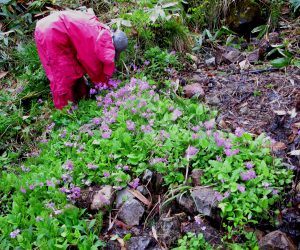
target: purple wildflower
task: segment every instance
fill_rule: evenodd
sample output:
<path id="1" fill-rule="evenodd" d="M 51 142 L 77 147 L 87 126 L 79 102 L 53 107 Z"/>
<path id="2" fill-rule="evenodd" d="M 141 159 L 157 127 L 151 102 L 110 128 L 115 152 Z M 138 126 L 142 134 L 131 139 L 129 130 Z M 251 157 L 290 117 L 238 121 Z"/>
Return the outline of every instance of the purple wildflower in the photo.
<path id="1" fill-rule="evenodd" d="M 197 154 L 199 150 L 196 148 L 192 146 L 188 146 L 188 148 L 186 150 L 186 155 L 188 158 Z"/>
<path id="2" fill-rule="evenodd" d="M 215 192 L 215 197 L 217 200 L 218 201 L 222 201 L 224 198 L 222 194 L 218 192 Z"/>
<path id="3" fill-rule="evenodd" d="M 103 176 L 105 177 L 109 177 L 110 175 L 110 173 L 108 172 L 103 172 Z"/>
<path id="4" fill-rule="evenodd" d="M 89 163 L 87 166 L 89 170 L 90 169 L 94 170 L 98 168 L 98 167 L 99 166 L 95 165 Z"/>
<path id="5" fill-rule="evenodd" d="M 62 213 L 63 211 L 60 209 L 55 209 L 54 212 L 55 215 L 58 215 Z"/>
<path id="6" fill-rule="evenodd" d="M 73 179 L 70 174 L 65 174 L 61 176 L 61 179 L 65 182 L 71 182 Z"/>
<path id="7" fill-rule="evenodd" d="M 191 127 L 191 130 L 197 133 L 200 129 L 200 126 L 195 126 Z"/>
<path id="8" fill-rule="evenodd" d="M 229 190 L 227 191 L 223 194 L 224 198 L 228 198 L 230 196 L 231 192 Z"/>
<path id="9" fill-rule="evenodd" d="M 97 93 L 97 90 L 92 88 L 91 88 L 89 92 L 91 96 L 92 95 L 93 95 Z"/>
<path id="10" fill-rule="evenodd" d="M 96 125 L 99 125 L 101 123 L 101 119 L 99 118 L 93 118 L 92 122 Z"/>
<path id="11" fill-rule="evenodd" d="M 214 128 L 215 124 L 215 120 L 214 119 L 204 122 L 204 127 L 208 130 L 210 130 Z"/>
<path id="12" fill-rule="evenodd" d="M 148 66 L 150 63 L 150 61 L 149 60 L 145 60 L 144 63 L 144 65 Z"/>
<path id="13" fill-rule="evenodd" d="M 273 196 L 274 195 L 278 195 L 279 191 L 275 189 L 272 191 Z"/>
<path id="14" fill-rule="evenodd" d="M 135 130 L 135 123 L 133 121 L 129 120 L 126 121 L 127 129 L 131 131 Z"/>
<path id="15" fill-rule="evenodd" d="M 23 187 L 21 187 L 20 190 L 21 193 L 26 193 L 26 189 Z"/>
<path id="16" fill-rule="evenodd" d="M 237 137 L 241 137 L 245 132 L 244 129 L 240 128 L 241 127 L 236 128 L 235 133 L 235 134 Z"/>
<path id="17" fill-rule="evenodd" d="M 68 193 L 70 191 L 64 187 L 60 188 L 59 187 L 59 191 L 63 193 Z"/>
<path id="18" fill-rule="evenodd" d="M 127 171 L 131 168 L 127 165 L 125 165 L 123 168 L 124 171 Z"/>
<path id="19" fill-rule="evenodd" d="M 40 98 L 36 101 L 40 104 L 44 103 L 42 102 L 44 101 Z"/>
<path id="20" fill-rule="evenodd" d="M 130 186 L 135 189 L 139 186 L 139 183 L 140 179 L 139 178 L 135 178 L 132 182 L 129 183 L 129 187 Z"/>
<path id="21" fill-rule="evenodd" d="M 19 235 L 21 231 L 18 229 L 15 230 L 10 233 L 10 237 L 14 239 L 15 237 L 16 239 L 17 235 Z"/>
<path id="22" fill-rule="evenodd" d="M 154 158 L 149 161 L 150 165 L 154 165 L 161 162 L 163 163 L 167 163 L 167 160 L 164 158 Z"/>
<path id="23" fill-rule="evenodd" d="M 44 138 L 39 141 L 44 144 L 48 143 L 48 140 Z"/>
<path id="24" fill-rule="evenodd" d="M 262 186 L 265 188 L 269 187 L 270 185 L 270 183 L 266 182 L 262 182 Z"/>
<path id="25" fill-rule="evenodd" d="M 192 139 L 195 140 L 200 138 L 200 135 L 196 134 L 198 133 L 193 133 L 192 135 Z"/>
<path id="26" fill-rule="evenodd" d="M 243 180 L 245 181 L 256 178 L 257 177 L 255 171 L 251 169 L 252 170 L 249 170 L 245 172 L 241 172 L 240 175 L 242 179 Z"/>
<path id="27" fill-rule="evenodd" d="M 73 201 L 79 198 L 80 198 L 81 190 L 79 187 L 73 187 L 72 189 L 71 187 L 70 194 L 66 197 L 70 200 L 74 200 Z"/>
<path id="28" fill-rule="evenodd" d="M 245 163 L 246 168 L 251 169 L 254 167 L 253 163 L 249 161 Z"/>
<path id="29" fill-rule="evenodd" d="M 239 153 L 239 149 L 231 150 L 233 149 L 227 149 L 227 147 L 224 151 L 224 152 L 226 155 L 227 156 L 233 156 Z"/>
<path id="30" fill-rule="evenodd" d="M 111 137 L 112 131 L 110 130 L 108 131 L 106 131 L 102 133 L 102 138 L 107 139 Z"/>
<path id="31" fill-rule="evenodd" d="M 222 158 L 220 156 L 216 156 L 216 160 L 220 162 L 222 161 Z"/>
<path id="32" fill-rule="evenodd" d="M 46 183 L 48 187 L 52 186 L 50 187 L 55 187 L 55 185 L 51 180 L 47 180 Z"/>
<path id="33" fill-rule="evenodd" d="M 227 139 L 224 141 L 224 145 L 225 149 L 230 149 L 232 146 L 232 141 L 229 139 Z"/>
<path id="34" fill-rule="evenodd" d="M 194 216 L 195 222 L 200 225 L 202 221 L 200 217 L 201 216 L 196 215 L 198 216 Z"/>
<path id="35" fill-rule="evenodd" d="M 166 139 L 170 137 L 169 133 L 168 133 L 164 130 L 160 130 L 160 135 L 161 139 Z"/>
<path id="36" fill-rule="evenodd" d="M 244 185 L 242 185 L 238 184 L 237 187 L 237 188 L 241 193 L 245 192 L 246 189 Z"/>
<path id="37" fill-rule="evenodd" d="M 67 170 L 72 171 L 73 169 L 73 164 L 69 159 L 66 164 L 65 170 L 66 168 Z"/>
<path id="38" fill-rule="evenodd" d="M 29 187 L 30 190 L 34 190 L 35 186 L 34 184 L 31 184 Z"/>
<path id="39" fill-rule="evenodd" d="M 61 138 L 65 138 L 67 133 L 66 129 L 65 131 L 64 129 L 63 132 L 59 135 Z"/>
<path id="40" fill-rule="evenodd" d="M 143 125 L 142 124 L 141 129 L 144 133 L 148 133 L 152 132 L 152 127 L 149 125 Z"/>
<path id="41" fill-rule="evenodd" d="M 67 147 L 73 147 L 74 145 L 74 144 L 70 142 L 66 142 L 63 144 Z"/>
<path id="42" fill-rule="evenodd" d="M 47 130 L 52 130 L 54 128 L 55 124 L 54 122 L 52 123 L 49 125 L 48 124 Z"/>
<path id="43" fill-rule="evenodd" d="M 55 206 L 56 205 L 52 202 L 50 202 L 46 204 L 46 207 L 49 208 L 53 209 Z"/>
<path id="44" fill-rule="evenodd" d="M 172 114 L 172 120 L 174 121 L 178 119 L 176 118 L 179 118 L 182 114 L 182 113 L 179 109 L 175 109 Z"/>

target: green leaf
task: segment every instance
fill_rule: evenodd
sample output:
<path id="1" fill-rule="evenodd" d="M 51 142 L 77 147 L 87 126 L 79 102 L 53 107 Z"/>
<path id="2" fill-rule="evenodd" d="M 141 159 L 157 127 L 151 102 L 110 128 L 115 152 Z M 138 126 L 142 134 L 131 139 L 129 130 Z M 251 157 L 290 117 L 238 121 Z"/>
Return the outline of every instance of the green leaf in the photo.
<path id="1" fill-rule="evenodd" d="M 291 60 L 290 58 L 277 58 L 279 59 L 272 60 L 271 63 L 273 67 L 280 68 L 285 67 L 289 65 Z"/>

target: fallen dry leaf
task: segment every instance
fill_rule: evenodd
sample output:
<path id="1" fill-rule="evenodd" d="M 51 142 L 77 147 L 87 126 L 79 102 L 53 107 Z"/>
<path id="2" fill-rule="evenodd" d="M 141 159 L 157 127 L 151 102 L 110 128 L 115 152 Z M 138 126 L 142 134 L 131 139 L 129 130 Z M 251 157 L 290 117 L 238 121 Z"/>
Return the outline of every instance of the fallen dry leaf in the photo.
<path id="1" fill-rule="evenodd" d="M 286 111 L 282 110 L 274 110 L 273 112 L 278 115 L 281 116 L 285 115 L 288 113 Z"/>
<path id="2" fill-rule="evenodd" d="M 7 71 L 0 71 L 0 79 L 4 78 L 8 73 Z"/>
<path id="3" fill-rule="evenodd" d="M 272 151 L 279 151 L 283 150 L 287 148 L 286 144 L 282 142 L 275 142 L 271 147 Z"/>
<path id="4" fill-rule="evenodd" d="M 149 200 L 137 190 L 133 189 L 131 189 L 128 191 L 132 194 L 138 199 L 142 202 L 147 206 L 151 206 L 149 205 L 151 204 Z"/>
<path id="5" fill-rule="evenodd" d="M 242 61 L 239 63 L 239 66 L 242 71 L 243 70 L 248 70 L 251 66 L 251 65 L 247 59 Z"/>
<path id="6" fill-rule="evenodd" d="M 289 153 L 291 154 L 289 155 L 300 156 L 300 150 L 294 150 Z"/>

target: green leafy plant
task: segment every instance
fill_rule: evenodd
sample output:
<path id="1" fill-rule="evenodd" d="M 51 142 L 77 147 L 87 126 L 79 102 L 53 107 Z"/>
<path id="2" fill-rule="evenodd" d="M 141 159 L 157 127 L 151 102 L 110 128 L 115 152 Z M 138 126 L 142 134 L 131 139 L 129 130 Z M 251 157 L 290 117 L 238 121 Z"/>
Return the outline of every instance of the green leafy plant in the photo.
<path id="1" fill-rule="evenodd" d="M 178 247 L 174 248 L 171 249 L 173 250 L 211 250 L 213 249 L 211 245 L 205 241 L 203 234 L 200 234 L 196 235 L 193 233 L 189 233 L 182 238 L 178 240 Z"/>
<path id="2" fill-rule="evenodd" d="M 292 6 L 294 10 L 295 13 L 300 7 L 300 1 L 298 0 L 291 0 L 289 1 Z"/>

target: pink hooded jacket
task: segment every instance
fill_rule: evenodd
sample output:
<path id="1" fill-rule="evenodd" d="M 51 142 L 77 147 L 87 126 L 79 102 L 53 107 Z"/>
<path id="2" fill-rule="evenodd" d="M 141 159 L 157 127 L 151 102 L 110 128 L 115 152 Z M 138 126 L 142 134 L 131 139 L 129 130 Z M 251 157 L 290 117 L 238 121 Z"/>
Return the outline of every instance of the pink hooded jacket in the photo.
<path id="1" fill-rule="evenodd" d="M 74 95 L 74 89 L 77 79 L 78 81 L 86 72 L 94 83 L 105 83 L 112 76 L 114 69 L 115 48 L 114 47 L 111 33 L 108 27 L 100 23 L 95 15 L 78 11 L 60 11 L 52 14 L 38 21 L 36 26 L 35 37 L 39 55 L 48 78 L 49 78 L 55 106 L 60 109 L 70 101 L 76 101 Z"/>

